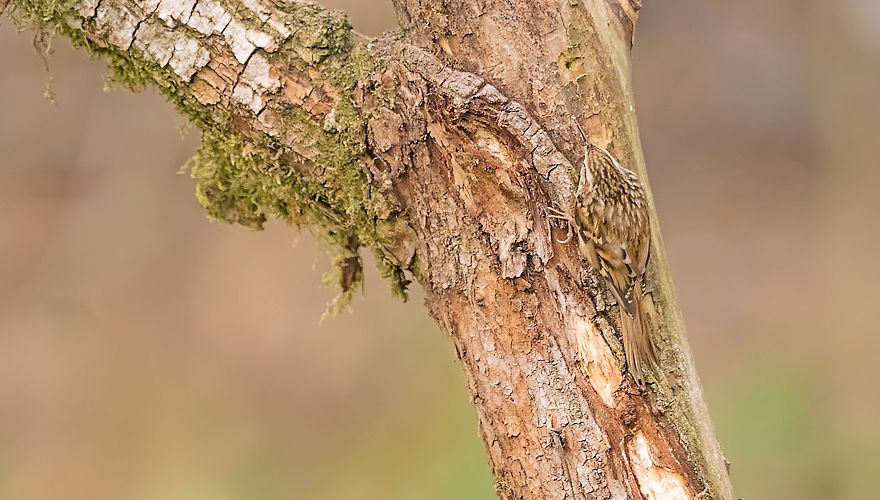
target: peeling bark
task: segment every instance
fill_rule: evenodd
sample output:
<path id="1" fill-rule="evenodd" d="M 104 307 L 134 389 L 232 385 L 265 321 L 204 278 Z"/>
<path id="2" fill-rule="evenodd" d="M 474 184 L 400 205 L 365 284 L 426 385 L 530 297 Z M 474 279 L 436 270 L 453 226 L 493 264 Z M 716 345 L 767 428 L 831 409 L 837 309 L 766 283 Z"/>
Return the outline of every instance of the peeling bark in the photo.
<path id="1" fill-rule="evenodd" d="M 367 245 L 400 283 L 410 274 L 427 292 L 426 306 L 453 341 L 465 373 L 501 499 L 734 498 L 724 461 L 712 429 L 684 335 L 656 221 L 653 230 L 654 259 L 650 275 L 655 303 L 654 334 L 661 351 L 663 374 L 641 393 L 624 374 L 622 347 L 612 300 L 572 244 L 558 243 L 562 229 L 551 229 L 545 208 L 571 204 L 583 145 L 573 125 L 576 119 L 595 143 L 609 149 L 647 181 L 633 109 L 629 56 L 640 2 L 636 0 L 447 0 L 443 2 L 396 0 L 402 31 L 373 40 L 351 31 L 343 16 L 303 2 L 278 3 L 267 0 L 87 0 L 54 4 L 13 0 L 13 17 L 47 31 L 59 31 L 91 51 L 109 58 L 124 81 L 155 84 L 203 130 L 217 148 L 203 152 L 199 196 L 216 218 L 258 226 L 269 215 L 311 226 L 339 248 L 342 289 L 349 290 L 360 278 L 358 247 Z"/>

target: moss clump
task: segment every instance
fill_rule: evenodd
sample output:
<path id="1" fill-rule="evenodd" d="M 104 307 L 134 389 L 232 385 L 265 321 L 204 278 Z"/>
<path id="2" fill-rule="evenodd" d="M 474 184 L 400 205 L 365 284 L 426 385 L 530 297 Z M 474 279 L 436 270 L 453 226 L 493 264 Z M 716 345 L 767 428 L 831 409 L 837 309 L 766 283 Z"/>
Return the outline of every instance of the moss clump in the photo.
<path id="1" fill-rule="evenodd" d="M 208 129 L 204 131 L 200 148 L 187 165 L 193 178 L 197 180 L 197 198 L 212 219 L 260 230 L 268 218 L 281 219 L 298 226 L 310 228 L 329 253 L 333 266 L 323 279 L 326 284 L 338 287 L 339 293 L 328 306 L 327 315 L 334 315 L 347 309 L 352 302 L 353 294 L 363 283 L 362 261 L 358 252 L 361 242 L 356 226 L 339 211 L 340 202 L 335 195 L 337 191 L 329 189 L 324 184 L 306 181 L 294 174 L 282 159 L 279 147 L 268 142 L 264 143 Z"/>
<path id="2" fill-rule="evenodd" d="M 193 178 L 197 180 L 196 197 L 212 219 L 234 224 L 240 224 L 257 230 L 262 228 L 268 214 L 287 218 L 290 209 L 283 203 L 272 185 L 258 175 L 260 165 L 264 163 L 264 154 L 244 142 L 241 138 L 218 134 L 206 129 L 203 133 L 201 144 L 197 152 L 187 165 Z"/>
<path id="3" fill-rule="evenodd" d="M 389 281 L 391 288 L 392 295 L 404 301 L 408 300 L 408 285 L 412 282 L 406 276 L 405 270 L 399 264 L 387 259 L 384 256 L 378 259 L 378 265 L 381 276 Z"/>
<path id="4" fill-rule="evenodd" d="M 12 19 L 20 29 L 32 28 L 39 32 L 51 34 L 59 32 L 58 26 L 65 23 L 65 19 L 70 19 L 76 17 L 76 9 L 81 3 L 75 0 L 12 0 L 7 7 L 8 13 Z"/>

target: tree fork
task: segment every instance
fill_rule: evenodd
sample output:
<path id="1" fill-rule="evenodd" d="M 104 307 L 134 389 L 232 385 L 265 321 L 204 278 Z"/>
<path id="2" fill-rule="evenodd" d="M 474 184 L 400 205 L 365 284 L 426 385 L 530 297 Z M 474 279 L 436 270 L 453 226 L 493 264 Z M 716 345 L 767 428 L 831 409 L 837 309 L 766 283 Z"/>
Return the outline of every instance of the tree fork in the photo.
<path id="1" fill-rule="evenodd" d="M 574 119 L 598 145 L 607 148 L 648 183 L 636 125 L 630 77 L 630 54 L 640 0 L 503 0 L 426 2 L 395 0 L 402 30 L 373 40 L 352 31 L 344 16 L 306 2 L 258 0 L 14 0 L 0 7 L 22 27 L 36 28 L 38 44 L 56 32 L 109 62 L 114 78 L 134 88 L 155 84 L 203 133 L 203 144 L 192 163 L 199 199 L 213 218 L 258 228 L 270 216 L 310 228 L 334 254 L 344 300 L 361 279 L 359 246 L 369 247 L 395 288 L 402 291 L 410 275 L 425 288 L 427 308 L 451 338 L 463 366 L 501 498 L 543 499 L 620 498 L 734 498 L 725 463 L 712 428 L 687 343 L 652 205 L 653 258 L 649 274 L 655 304 L 654 333 L 664 373 L 640 392 L 624 374 L 624 357 L 612 300 L 572 244 L 561 244 L 552 236 L 545 208 L 570 203 L 584 149 Z"/>

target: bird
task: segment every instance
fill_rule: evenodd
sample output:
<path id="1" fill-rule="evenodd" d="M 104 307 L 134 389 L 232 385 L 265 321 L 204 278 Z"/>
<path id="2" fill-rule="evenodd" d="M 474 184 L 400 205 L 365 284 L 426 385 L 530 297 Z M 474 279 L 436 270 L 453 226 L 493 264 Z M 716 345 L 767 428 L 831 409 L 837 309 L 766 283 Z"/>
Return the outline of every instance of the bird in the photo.
<path id="1" fill-rule="evenodd" d="M 573 213 L 562 214 L 558 211 L 549 217 L 568 221 L 568 231 L 573 231 L 577 239 L 579 253 L 601 277 L 618 302 L 620 316 L 619 327 L 623 340 L 627 368 L 638 386 L 644 388 L 647 371 L 659 367 L 658 357 L 645 310 L 645 278 L 651 251 L 651 234 L 648 204 L 644 188 L 635 173 L 625 167 L 605 149 L 591 143 L 581 131 L 586 151 L 580 170 L 576 195 L 572 209 Z"/>

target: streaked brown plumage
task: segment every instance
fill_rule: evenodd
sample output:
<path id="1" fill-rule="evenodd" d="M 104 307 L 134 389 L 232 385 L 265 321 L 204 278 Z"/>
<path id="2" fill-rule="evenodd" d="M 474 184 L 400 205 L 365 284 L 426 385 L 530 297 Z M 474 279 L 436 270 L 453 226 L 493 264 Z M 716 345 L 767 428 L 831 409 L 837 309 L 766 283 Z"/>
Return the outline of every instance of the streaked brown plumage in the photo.
<path id="1" fill-rule="evenodd" d="M 573 220 L 581 255 L 601 274 L 620 305 L 620 323 L 628 369 L 638 384 L 643 387 L 645 370 L 658 366 L 657 356 L 643 306 L 644 278 L 650 254 L 650 220 L 645 192 L 637 176 L 623 166 L 606 150 L 588 143 L 586 155 L 581 171 Z"/>

